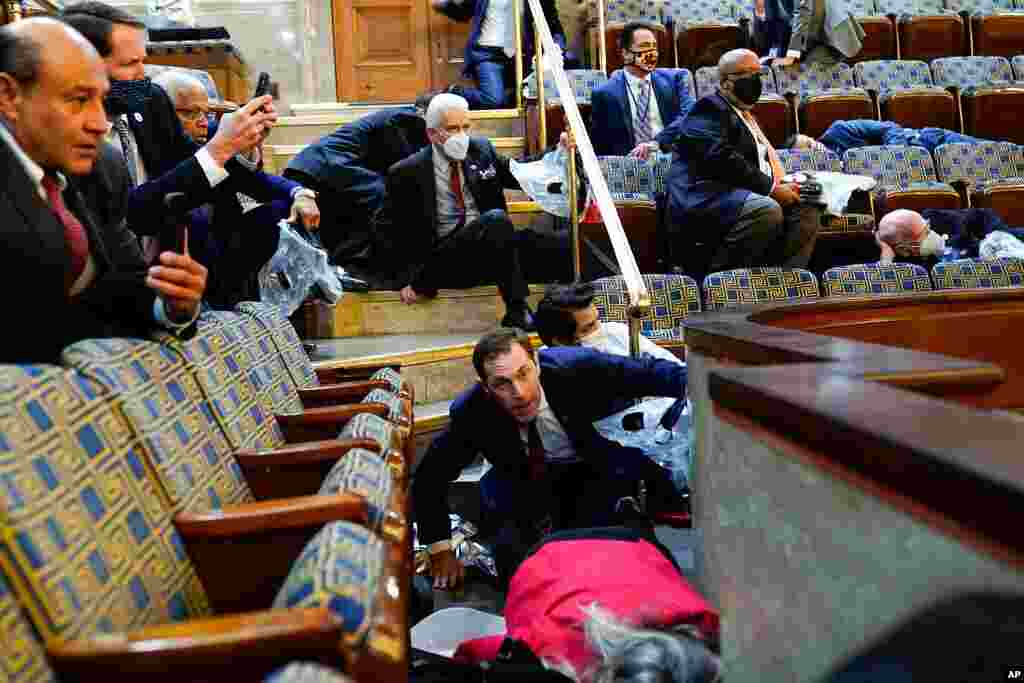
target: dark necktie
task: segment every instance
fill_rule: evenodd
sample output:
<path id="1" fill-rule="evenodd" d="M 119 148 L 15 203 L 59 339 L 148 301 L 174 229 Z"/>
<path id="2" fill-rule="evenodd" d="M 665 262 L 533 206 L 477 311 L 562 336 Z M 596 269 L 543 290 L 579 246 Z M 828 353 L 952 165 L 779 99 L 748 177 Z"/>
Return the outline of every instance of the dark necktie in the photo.
<path id="1" fill-rule="evenodd" d="M 455 200 L 456 207 L 459 213 L 459 217 L 456 223 L 456 229 L 463 227 L 466 219 L 466 211 L 465 202 L 459 170 L 459 162 L 450 161 L 450 188 Z"/>
<path id="2" fill-rule="evenodd" d="M 68 292 L 84 270 L 89 254 L 89 243 L 87 234 L 81 222 L 67 209 L 62 196 L 60 185 L 56 177 L 48 174 L 43 177 L 41 183 L 46 193 L 50 207 L 57 216 L 64 227 L 66 244 L 70 255 L 70 264 L 66 276 L 65 287 Z"/>
<path id="3" fill-rule="evenodd" d="M 531 481 L 540 481 L 544 479 L 546 475 L 545 450 L 540 436 L 536 418 L 528 424 L 528 450 L 527 454 L 528 476 Z"/>
<path id="4" fill-rule="evenodd" d="M 127 121 L 123 116 L 119 116 L 114 119 L 113 125 L 118 134 L 121 144 L 122 152 L 133 188 L 138 185 L 137 173 L 137 168 L 134 160 Z"/>
<path id="5" fill-rule="evenodd" d="M 653 134 L 649 118 L 650 90 L 649 92 L 650 83 L 646 80 L 642 80 L 639 84 L 639 94 L 636 101 L 636 123 L 635 130 L 636 144 L 640 144 L 648 142 L 652 139 Z"/>

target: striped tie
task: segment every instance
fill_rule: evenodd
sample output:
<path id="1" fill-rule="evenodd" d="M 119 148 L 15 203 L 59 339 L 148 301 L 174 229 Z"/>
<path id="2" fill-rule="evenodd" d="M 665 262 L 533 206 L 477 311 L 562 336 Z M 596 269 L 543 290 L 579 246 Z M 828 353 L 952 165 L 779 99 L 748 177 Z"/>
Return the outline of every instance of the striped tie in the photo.
<path id="1" fill-rule="evenodd" d="M 117 132 L 120 140 L 123 155 L 133 188 L 138 185 L 137 168 L 133 151 L 129 135 L 129 130 L 127 121 L 124 116 L 119 116 L 114 119 L 113 126 Z"/>
<path id="2" fill-rule="evenodd" d="M 639 94 L 636 102 L 635 141 L 637 145 L 648 142 L 653 138 L 653 134 L 649 118 L 650 89 L 650 83 L 646 79 L 639 82 Z"/>

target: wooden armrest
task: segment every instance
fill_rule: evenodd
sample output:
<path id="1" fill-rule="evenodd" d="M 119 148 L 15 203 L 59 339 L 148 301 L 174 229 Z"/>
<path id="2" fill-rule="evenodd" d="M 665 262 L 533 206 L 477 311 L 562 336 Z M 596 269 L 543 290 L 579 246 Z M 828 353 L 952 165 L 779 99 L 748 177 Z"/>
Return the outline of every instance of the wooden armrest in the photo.
<path id="1" fill-rule="evenodd" d="M 391 363 L 386 364 L 367 366 L 363 366 L 356 368 L 332 367 L 334 368 L 314 368 L 320 384 L 331 384 L 349 381 L 367 380 L 376 372 L 385 368 L 392 368 L 399 371 L 402 369 L 400 364 Z"/>
<path id="2" fill-rule="evenodd" d="M 325 608 L 265 611 L 194 620 L 86 639 L 49 642 L 47 648 L 50 660 L 62 680 L 102 681 L 139 681 L 142 675 L 148 683 L 159 681 L 215 681 L 238 680 L 257 681 L 282 664 L 299 659 L 339 664 L 338 644 L 342 637 L 342 621 Z"/>
<path id="3" fill-rule="evenodd" d="M 360 402 L 372 389 L 390 389 L 388 382 L 374 380 L 368 381 L 352 381 L 298 389 L 300 399 L 306 408 L 335 405 Z"/>
<path id="4" fill-rule="evenodd" d="M 309 495 L 315 494 L 336 462 L 354 448 L 363 448 L 376 452 L 380 452 L 380 445 L 372 439 L 331 439 L 287 445 L 276 449 L 244 449 L 236 452 L 235 458 L 256 500 Z"/>
<path id="5" fill-rule="evenodd" d="M 287 442 L 291 443 L 322 440 L 337 437 L 346 422 L 356 415 L 362 413 L 372 413 L 386 418 L 389 410 L 382 404 L 374 403 L 358 404 L 312 408 L 293 414 L 279 414 L 275 416 Z"/>
<path id="6" fill-rule="evenodd" d="M 341 519 L 362 523 L 367 521 L 366 501 L 359 497 L 348 493 L 329 496 L 313 495 L 232 505 L 220 509 L 203 512 L 182 512 L 174 517 L 175 526 L 186 540 L 193 538 L 232 538 L 252 534 L 269 534 L 277 530 L 320 525 Z"/>

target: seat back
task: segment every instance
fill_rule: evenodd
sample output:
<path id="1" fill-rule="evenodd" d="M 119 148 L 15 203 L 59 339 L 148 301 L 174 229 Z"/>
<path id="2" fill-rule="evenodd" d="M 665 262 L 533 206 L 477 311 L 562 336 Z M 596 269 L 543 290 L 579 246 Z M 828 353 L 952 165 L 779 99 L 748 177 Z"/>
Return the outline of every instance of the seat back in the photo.
<path id="1" fill-rule="evenodd" d="M 697 97 L 701 97 L 714 94 L 717 91 L 719 82 L 718 68 L 713 66 L 708 66 L 697 69 L 695 79 Z M 770 67 L 764 65 L 761 70 L 762 90 L 762 94 L 777 94 L 777 90 L 775 80 Z"/>
<path id="2" fill-rule="evenodd" d="M 909 89 L 917 87 L 933 85 L 932 78 L 927 62 L 916 60 L 876 60 L 857 63 L 854 67 L 854 73 L 856 81 L 861 87 L 880 93 L 897 89 Z"/>
<path id="3" fill-rule="evenodd" d="M 958 13 L 964 13 L 971 16 L 979 16 L 995 14 L 1006 11 L 1012 11 L 1017 9 L 1014 4 L 1014 0 L 945 0 L 946 8 L 950 11 Z"/>
<path id="4" fill-rule="evenodd" d="M 905 16 L 931 16 L 943 14 L 945 10 L 942 0 L 877 0 L 877 6 L 881 14 L 898 17 Z"/>
<path id="5" fill-rule="evenodd" d="M 804 269 L 785 269 L 777 267 L 757 267 L 713 273 L 705 277 L 703 284 L 705 310 L 712 311 L 737 309 L 758 304 L 777 302 L 789 302 L 818 299 L 820 294 L 818 282 L 814 274 Z"/>
<path id="6" fill-rule="evenodd" d="M 880 13 L 875 0 L 844 0 L 843 4 L 848 12 L 855 17 L 865 17 L 878 16 Z"/>
<path id="7" fill-rule="evenodd" d="M 1024 259 L 1002 257 L 988 260 L 976 259 L 965 259 L 939 263 L 932 267 L 932 279 L 936 289 L 982 289 L 1020 286 L 1024 285 Z"/>
<path id="8" fill-rule="evenodd" d="M 565 71 L 577 101 L 583 103 L 590 102 L 592 93 L 596 88 L 601 86 L 608 80 L 608 76 L 602 71 L 589 69 L 570 69 Z M 553 77 L 550 71 L 545 71 L 544 81 L 545 95 L 545 101 L 553 103 L 560 101 Z M 534 100 L 538 98 L 535 72 L 531 72 L 523 81 L 523 97 L 528 100 Z"/>
<path id="9" fill-rule="evenodd" d="M 741 3 L 731 0 L 668 0 L 664 3 L 665 19 L 670 17 L 675 21 L 678 30 L 682 30 L 689 23 L 732 23 L 739 18 L 738 11 L 743 11 L 737 6 Z"/>
<path id="10" fill-rule="evenodd" d="M 1020 81 L 1024 81 L 1024 55 L 1017 55 L 1012 58 L 1011 65 L 1016 80 Z"/>
<path id="11" fill-rule="evenodd" d="M 49 666 L 43 645 L 39 640 L 27 615 L 14 594 L 3 572 L 0 570 L 0 643 L 3 643 L 3 651 L 0 655 L 0 683 L 52 683 L 56 681 L 56 675 Z"/>
<path id="12" fill-rule="evenodd" d="M 5 483 L 0 489 L 0 544 L 0 559 L 6 575 L 19 577 L 12 587 L 43 639 L 82 638 L 208 615 L 208 600 L 171 519 L 169 508 L 136 435 L 101 385 L 74 371 L 52 366 L 1 366 L 0 375 L 0 467 Z"/>
<path id="13" fill-rule="evenodd" d="M 813 171 L 842 172 L 842 162 L 838 155 L 829 150 L 813 149 L 778 149 L 777 153 L 786 173 L 793 173 L 799 171 Z"/>
<path id="14" fill-rule="evenodd" d="M 285 362 L 295 387 L 314 387 L 319 384 L 316 373 L 310 360 L 294 327 L 278 308 L 269 304 L 258 302 L 241 302 L 236 307 L 236 311 L 254 318 L 257 322 L 270 331 L 278 352 Z"/>
<path id="15" fill-rule="evenodd" d="M 651 0 L 609 0 L 606 5 L 606 23 L 616 22 L 643 21 L 660 23 L 661 19 L 659 10 L 660 4 Z"/>
<path id="16" fill-rule="evenodd" d="M 1005 142 L 983 142 L 979 143 L 951 143 L 939 146 L 935 151 L 939 174 L 946 183 L 963 182 L 969 189 L 974 189 L 990 181 L 1003 179 L 1024 177 L 1024 150 L 1021 146 Z"/>
<path id="17" fill-rule="evenodd" d="M 844 171 L 849 174 L 870 176 L 875 178 L 880 188 L 905 188 L 912 183 L 937 181 L 933 160 L 925 148 L 910 146 L 870 146 L 846 150 L 843 159 Z"/>
<path id="18" fill-rule="evenodd" d="M 133 431 L 140 446 L 139 452 L 148 460 L 174 513 L 181 511 L 204 512 L 230 504 L 252 501 L 253 496 L 233 456 L 225 433 L 182 357 L 168 347 L 151 342 L 128 339 L 100 339 L 77 342 L 63 350 L 61 361 L 103 387 L 107 391 Z"/>
<path id="19" fill-rule="evenodd" d="M 351 450 L 332 467 L 319 490 L 319 495 L 335 495 L 342 492 L 359 495 L 367 501 L 370 528 L 377 533 L 381 532 L 388 514 L 404 515 L 404 510 L 396 509 L 392 502 L 393 496 L 397 489 L 392 471 L 379 455 L 362 448 L 356 448 Z"/>
<path id="20" fill-rule="evenodd" d="M 827 90 L 856 88 L 853 69 L 847 64 L 824 64 L 820 62 L 809 63 L 801 62 L 793 65 L 784 67 L 772 66 L 779 92 L 786 95 L 793 94 L 803 96 Z"/>
<path id="21" fill-rule="evenodd" d="M 901 263 L 884 264 L 880 263 L 867 263 L 831 268 L 822 275 L 822 293 L 827 296 L 874 295 L 900 294 L 921 291 L 930 291 L 932 287 L 928 272 L 924 267 L 915 264 Z"/>
<path id="22" fill-rule="evenodd" d="M 607 156 L 598 158 L 599 166 L 605 178 L 613 200 L 617 202 L 654 201 L 657 194 L 665 192 L 665 177 L 671 162 L 671 155 L 659 154 L 653 159 L 643 160 L 633 157 Z"/>
<path id="23" fill-rule="evenodd" d="M 657 340 L 681 340 L 683 334 L 682 321 L 701 310 L 700 292 L 696 282 L 690 276 L 675 274 L 645 274 L 643 276 L 652 304 L 650 314 L 641 320 L 641 332 L 649 338 Z M 624 280 L 620 275 L 593 280 L 595 291 L 594 304 L 602 321 L 628 323 L 628 312 L 629 300 Z"/>
<path id="24" fill-rule="evenodd" d="M 736 21 L 747 19 L 753 22 L 756 12 L 756 2 L 753 0 L 731 0 L 730 4 L 732 15 Z"/>
<path id="25" fill-rule="evenodd" d="M 932 75 L 936 84 L 942 87 L 964 90 L 973 87 L 978 87 L 995 84 L 1007 84 L 1013 80 L 1012 69 L 1007 59 L 1003 57 L 994 57 L 976 56 L 974 57 L 945 57 L 936 59 L 931 62 Z"/>

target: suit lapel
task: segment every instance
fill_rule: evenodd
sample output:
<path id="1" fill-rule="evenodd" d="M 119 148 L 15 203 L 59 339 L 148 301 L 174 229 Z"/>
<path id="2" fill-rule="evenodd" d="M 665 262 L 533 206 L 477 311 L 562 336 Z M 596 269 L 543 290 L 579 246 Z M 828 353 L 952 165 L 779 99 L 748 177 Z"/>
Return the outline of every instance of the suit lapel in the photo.
<path id="1" fill-rule="evenodd" d="M 416 162 L 417 170 L 417 176 L 420 187 L 420 195 L 423 201 L 423 215 L 429 218 L 428 224 L 436 236 L 437 220 L 436 189 L 433 160 L 433 146 L 429 145 L 417 153 L 419 157 Z"/>
<path id="2" fill-rule="evenodd" d="M 615 88 L 614 95 L 617 99 L 622 110 L 625 127 L 628 132 L 630 140 L 629 145 L 631 149 L 635 146 L 635 136 L 633 116 L 630 93 L 627 91 L 628 85 L 628 80 L 623 69 L 616 74 L 617 82 Z"/>
<path id="3" fill-rule="evenodd" d="M 671 113 L 673 108 L 672 103 L 675 94 L 671 86 L 671 79 L 655 70 L 651 75 L 651 84 L 659 110 L 663 126 L 667 126 L 671 123 L 672 119 Z"/>

